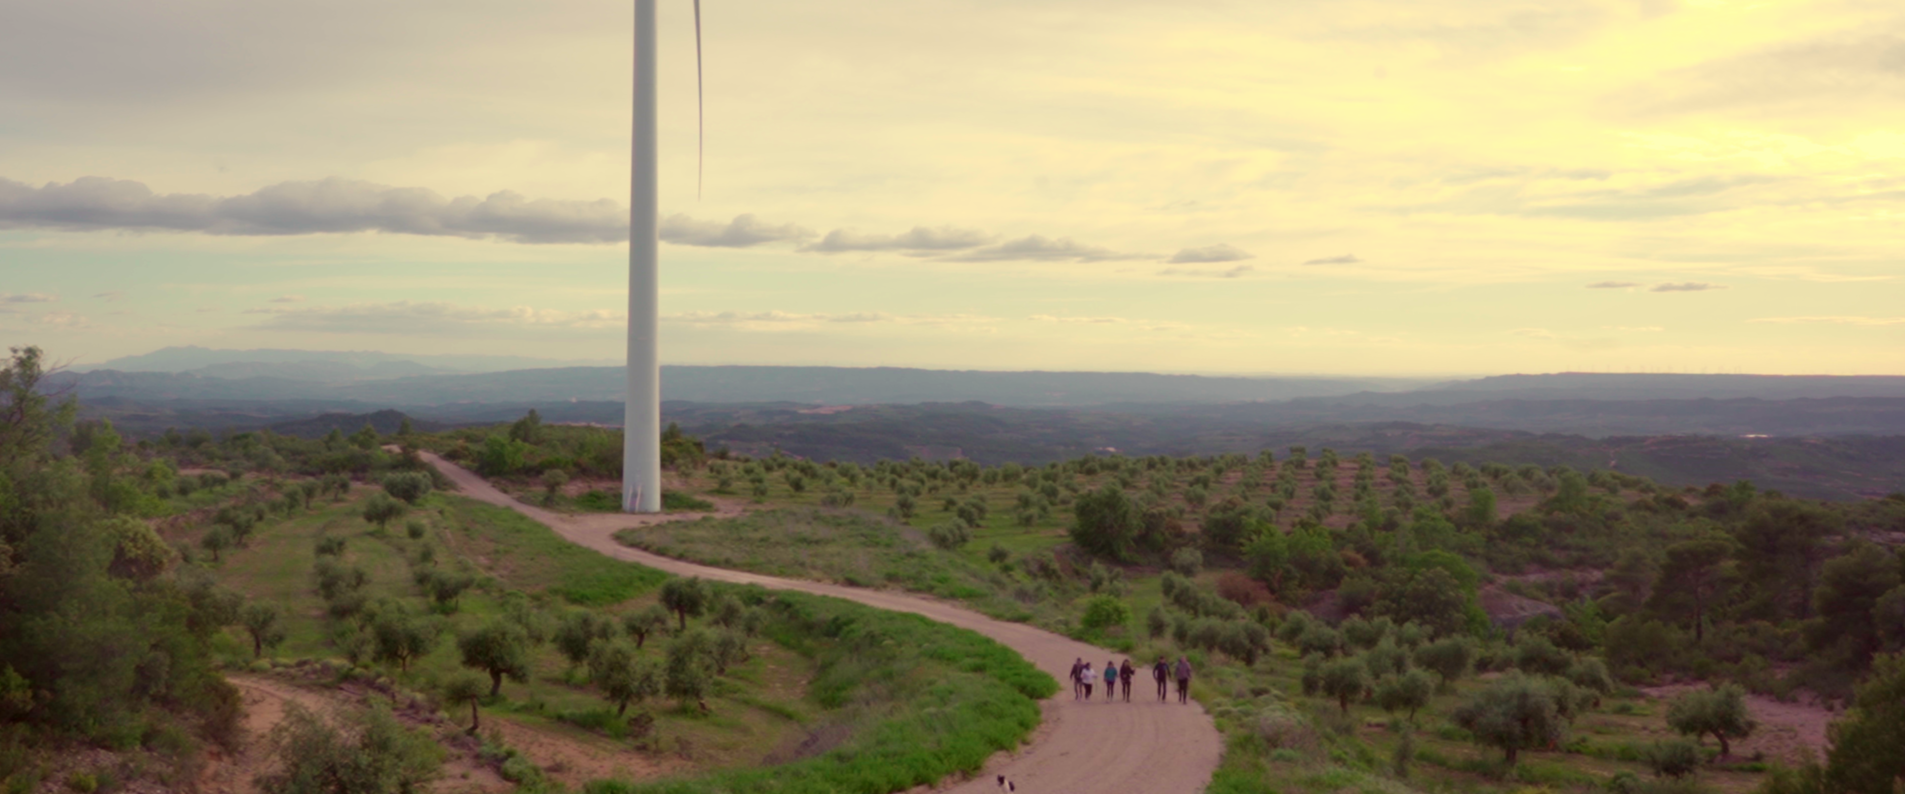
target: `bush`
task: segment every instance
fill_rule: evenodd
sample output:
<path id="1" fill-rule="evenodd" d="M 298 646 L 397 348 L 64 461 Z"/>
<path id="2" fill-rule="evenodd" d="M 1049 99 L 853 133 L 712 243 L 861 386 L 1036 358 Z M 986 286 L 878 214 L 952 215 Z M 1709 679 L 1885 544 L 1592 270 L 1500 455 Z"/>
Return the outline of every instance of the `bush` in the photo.
<path id="1" fill-rule="evenodd" d="M 965 523 L 958 521 L 946 521 L 936 524 L 928 530 L 928 537 L 931 543 L 940 549 L 950 551 L 958 549 L 970 541 L 971 537 L 969 528 Z"/>
<path id="2" fill-rule="evenodd" d="M 1702 761 L 1700 750 L 1696 743 L 1683 737 L 1677 737 L 1657 741 L 1646 750 L 1646 761 L 1649 767 L 1657 776 L 1677 778 L 1690 775 L 1696 772 Z"/>
<path id="3" fill-rule="evenodd" d="M 379 702 L 368 709 L 348 714 L 343 726 L 333 725 L 297 705 L 289 704 L 283 720 L 269 734 L 268 745 L 279 767 L 253 781 L 259 789 L 277 794 L 318 794 L 416 791 L 438 776 L 444 752 L 427 730 L 406 728 Z"/>
<path id="4" fill-rule="evenodd" d="M 433 480 L 426 472 L 393 472 L 382 478 L 381 485 L 386 492 L 407 504 L 414 505 L 433 488 Z"/>
<path id="5" fill-rule="evenodd" d="M 1080 625 L 1089 630 L 1102 630 L 1114 627 L 1122 627 L 1128 624 L 1130 617 L 1129 607 L 1121 600 L 1108 594 L 1091 597 L 1087 602 Z"/>
<path id="6" fill-rule="evenodd" d="M 1203 565 L 1203 555 L 1198 549 L 1186 547 L 1177 551 L 1172 555 L 1169 566 L 1171 570 L 1185 577 L 1195 576 L 1201 569 Z"/>
<path id="7" fill-rule="evenodd" d="M 1270 603 L 1274 600 L 1267 586 L 1239 571 L 1227 571 L 1218 578 L 1216 589 L 1218 595 L 1247 609 L 1262 604 Z"/>

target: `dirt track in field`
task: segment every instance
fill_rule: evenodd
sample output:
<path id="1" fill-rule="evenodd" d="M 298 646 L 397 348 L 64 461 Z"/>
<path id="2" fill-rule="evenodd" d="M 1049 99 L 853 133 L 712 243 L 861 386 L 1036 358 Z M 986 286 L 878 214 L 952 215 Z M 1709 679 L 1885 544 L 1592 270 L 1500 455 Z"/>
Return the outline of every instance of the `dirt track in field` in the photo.
<path id="1" fill-rule="evenodd" d="M 1219 760 L 1223 743 L 1209 716 L 1194 701 L 1187 705 L 1157 701 L 1152 681 L 1143 676 L 1133 689 L 1132 703 L 1075 702 L 1065 682 L 1072 662 L 1081 656 L 1100 670 L 1108 658 L 1124 659 L 1111 652 L 1022 624 L 992 619 L 960 607 L 914 595 L 761 575 L 693 564 L 622 546 L 612 538 L 618 530 L 702 517 L 707 514 L 622 515 L 610 514 L 562 515 L 519 502 L 472 473 L 431 453 L 422 455 L 458 485 L 460 495 L 516 511 L 547 526 L 570 541 L 618 559 L 634 562 L 673 574 L 833 596 L 888 610 L 912 613 L 978 632 L 1008 646 L 1061 681 L 1061 693 L 1044 703 L 1045 724 L 1035 733 L 1035 742 L 1011 754 L 999 754 L 972 780 L 944 784 L 936 790 L 970 794 L 999 791 L 995 776 L 1004 774 L 1022 793 L 1177 794 L 1204 790 Z M 737 505 L 723 505 L 722 514 L 736 514 Z M 1145 660 L 1132 660 L 1143 670 Z"/>

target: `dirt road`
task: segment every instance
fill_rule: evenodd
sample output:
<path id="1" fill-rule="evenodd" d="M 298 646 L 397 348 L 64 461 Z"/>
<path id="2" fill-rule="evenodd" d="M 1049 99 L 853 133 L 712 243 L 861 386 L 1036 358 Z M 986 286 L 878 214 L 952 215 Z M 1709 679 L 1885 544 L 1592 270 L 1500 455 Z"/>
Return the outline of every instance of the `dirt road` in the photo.
<path id="1" fill-rule="evenodd" d="M 1083 657 L 1099 670 L 1115 653 L 1021 624 L 996 620 L 959 607 L 912 595 L 761 575 L 697 565 L 622 546 L 612 538 L 618 530 L 701 516 L 596 514 L 566 516 L 518 502 L 473 473 L 426 452 L 424 458 L 457 483 L 460 495 L 516 511 L 545 525 L 572 542 L 614 557 L 679 575 L 813 593 L 847 599 L 883 609 L 912 613 L 978 632 L 1010 647 L 1061 681 L 1061 692 L 1044 707 L 1046 723 L 1034 744 L 1009 757 L 996 757 L 978 778 L 941 789 L 966 794 L 998 791 L 995 775 L 1006 775 L 1021 792 L 1081 794 L 1185 794 L 1204 790 L 1218 762 L 1223 743 L 1210 718 L 1197 703 L 1158 702 L 1149 676 L 1141 675 L 1130 703 L 1074 702 L 1066 678 L 1073 660 Z M 1141 671 L 1149 666 L 1134 659 Z"/>

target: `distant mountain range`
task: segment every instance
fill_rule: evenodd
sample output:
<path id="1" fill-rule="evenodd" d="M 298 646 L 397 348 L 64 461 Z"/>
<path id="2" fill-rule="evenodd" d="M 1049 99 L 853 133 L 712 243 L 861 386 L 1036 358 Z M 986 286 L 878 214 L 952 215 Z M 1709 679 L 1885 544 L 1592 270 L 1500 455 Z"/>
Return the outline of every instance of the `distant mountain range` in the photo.
<path id="1" fill-rule="evenodd" d="M 174 346 L 143 354 L 116 358 L 99 364 L 74 366 L 75 371 L 114 370 L 129 372 L 198 372 L 219 377 L 275 376 L 301 380 L 325 381 L 356 378 L 338 376 L 356 372 L 386 372 L 388 377 L 435 372 L 482 372 L 587 365 L 618 365 L 614 360 L 561 360 L 514 356 L 470 355 L 412 355 L 365 351 L 316 351 L 277 349 L 214 349 L 195 346 Z M 276 369 L 262 368 L 258 365 L 279 365 Z"/>
<path id="2" fill-rule="evenodd" d="M 950 371 L 898 368 L 664 366 L 662 415 L 716 444 L 754 455 L 779 449 L 806 457 L 849 460 L 958 456 L 989 462 L 1044 462 L 1112 448 L 1130 454 L 1195 454 L 1256 450 L 1300 443 L 1357 451 L 1448 450 L 1446 458 L 1616 466 L 1673 481 L 1751 477 L 1799 493 L 1849 498 L 1905 487 L 1905 377 L 1595 374 L 1510 375 L 1453 381 L 1364 378 L 1226 377 L 1129 373 Z M 620 366 L 568 366 L 553 360 L 170 348 L 91 370 L 56 373 L 48 385 L 79 397 L 86 416 L 110 418 L 127 434 L 144 438 L 170 427 L 272 428 L 299 436 L 390 425 L 409 415 L 420 428 L 510 421 L 534 407 L 549 421 L 620 425 L 625 376 Z M 452 371 L 507 365 L 496 371 Z"/>

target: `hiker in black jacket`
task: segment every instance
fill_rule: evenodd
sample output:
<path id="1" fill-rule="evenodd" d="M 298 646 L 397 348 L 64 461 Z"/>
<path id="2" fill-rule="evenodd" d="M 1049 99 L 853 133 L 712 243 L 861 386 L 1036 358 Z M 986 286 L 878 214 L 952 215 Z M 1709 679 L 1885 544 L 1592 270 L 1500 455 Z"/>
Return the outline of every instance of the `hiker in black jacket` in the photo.
<path id="1" fill-rule="evenodd" d="M 1162 654 L 1153 668 L 1153 676 L 1157 686 L 1157 693 L 1160 701 L 1166 700 L 1168 696 L 1167 684 L 1171 672 L 1170 665 Z"/>

